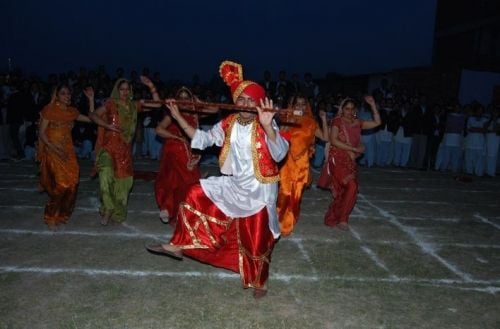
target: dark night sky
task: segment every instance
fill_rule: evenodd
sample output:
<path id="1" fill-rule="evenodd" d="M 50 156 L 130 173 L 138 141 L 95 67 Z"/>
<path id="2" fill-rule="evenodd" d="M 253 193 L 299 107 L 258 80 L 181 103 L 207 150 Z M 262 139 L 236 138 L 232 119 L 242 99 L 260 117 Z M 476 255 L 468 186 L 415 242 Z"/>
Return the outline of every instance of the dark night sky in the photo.
<path id="1" fill-rule="evenodd" d="M 84 66 L 90 67 L 103 63 L 110 73 L 118 66 L 140 69 L 145 66 L 160 71 L 164 80 L 173 78 L 188 79 L 197 72 L 203 80 L 216 74 L 220 62 L 226 58 L 243 63 L 245 76 L 250 79 L 260 79 L 265 68 L 270 69 L 275 79 L 278 70 L 285 69 L 289 75 L 295 71 L 301 75 L 308 70 L 318 77 L 330 72 L 349 74 L 377 72 L 409 66 L 425 66 L 431 63 L 436 0 L 378 1 L 345 0 L 331 1 L 287 1 L 281 0 L 253 1 L 203 0 L 167 1 L 154 0 L 132 1 L 128 0 L 116 1 L 93 0 L 79 1 L 27 1 L 1 0 L 0 5 L 0 70 L 6 70 L 9 56 L 14 66 L 21 66 L 25 71 L 46 74 L 52 71 L 59 72 Z"/>

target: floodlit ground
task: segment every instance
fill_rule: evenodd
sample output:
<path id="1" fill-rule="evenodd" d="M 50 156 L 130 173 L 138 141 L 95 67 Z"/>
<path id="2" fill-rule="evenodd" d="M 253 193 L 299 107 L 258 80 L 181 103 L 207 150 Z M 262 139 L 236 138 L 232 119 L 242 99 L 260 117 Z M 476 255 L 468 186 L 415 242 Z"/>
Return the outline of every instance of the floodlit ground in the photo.
<path id="1" fill-rule="evenodd" d="M 84 161 L 76 209 L 70 221 L 63 229 L 54 233 L 47 230 L 42 219 L 46 195 L 37 192 L 37 167 L 29 162 L 0 163 L 0 328 L 500 328 L 500 179 L 478 179 L 468 183 L 454 181 L 449 174 L 393 169 L 362 169 L 360 173 L 360 192 L 358 202 L 351 217 L 351 231 L 345 232 L 325 227 L 322 222 L 330 197 L 328 192 L 311 188 L 305 193 L 300 221 L 293 236 L 280 239 L 273 254 L 268 296 L 258 301 L 253 299 L 250 291 L 241 289 L 239 275 L 190 260 L 177 261 L 147 253 L 143 244 L 169 238 L 173 228 L 160 222 L 151 181 L 136 180 L 130 200 L 128 220 L 122 225 L 101 227 L 98 218 L 98 181 L 87 178 L 92 164 Z M 157 170 L 157 162 L 140 161 L 135 165 L 137 170 Z M 212 166 L 202 170 L 216 171 Z"/>

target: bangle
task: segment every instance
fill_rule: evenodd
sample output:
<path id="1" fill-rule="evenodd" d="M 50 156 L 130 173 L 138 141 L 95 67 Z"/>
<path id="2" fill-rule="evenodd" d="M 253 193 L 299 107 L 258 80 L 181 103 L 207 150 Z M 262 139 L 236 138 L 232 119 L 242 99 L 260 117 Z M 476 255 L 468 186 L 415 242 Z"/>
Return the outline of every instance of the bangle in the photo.
<path id="1" fill-rule="evenodd" d="M 185 130 L 189 127 L 187 126 L 181 127 L 183 130 Z"/>
<path id="2" fill-rule="evenodd" d="M 157 92 L 157 90 L 154 86 L 151 90 L 150 88 L 150 91 L 152 94 Z"/>

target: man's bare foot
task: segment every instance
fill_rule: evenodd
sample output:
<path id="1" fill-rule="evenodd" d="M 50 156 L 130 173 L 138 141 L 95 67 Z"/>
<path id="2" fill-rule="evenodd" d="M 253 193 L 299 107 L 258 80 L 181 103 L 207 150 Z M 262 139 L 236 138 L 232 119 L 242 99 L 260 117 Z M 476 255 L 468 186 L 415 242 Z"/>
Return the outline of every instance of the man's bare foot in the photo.
<path id="1" fill-rule="evenodd" d="M 346 223 L 344 222 L 342 222 L 338 224 L 337 227 L 339 229 L 344 231 L 348 231 L 349 229 L 349 225 Z"/>
<path id="2" fill-rule="evenodd" d="M 168 244 L 150 244 L 145 246 L 148 251 L 152 253 L 157 254 L 168 256 L 178 260 L 182 260 L 183 256 L 182 249 L 179 248 L 175 246 Z"/>
<path id="3" fill-rule="evenodd" d="M 111 213 L 103 213 L 102 212 L 100 221 L 101 225 L 106 226 L 107 226 L 111 217 Z"/>
<path id="4" fill-rule="evenodd" d="M 53 223 L 47 223 L 48 228 L 49 230 L 54 232 L 58 230 L 57 224 Z"/>

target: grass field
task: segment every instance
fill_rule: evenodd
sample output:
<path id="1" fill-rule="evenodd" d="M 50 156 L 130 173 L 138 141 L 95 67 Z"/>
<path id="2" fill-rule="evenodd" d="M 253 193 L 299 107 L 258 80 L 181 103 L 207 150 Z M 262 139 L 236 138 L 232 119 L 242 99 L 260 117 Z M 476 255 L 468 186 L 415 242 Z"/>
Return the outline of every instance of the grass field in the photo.
<path id="1" fill-rule="evenodd" d="M 136 180 L 129 204 L 129 216 L 124 225 L 100 227 L 98 216 L 98 181 L 87 178 L 92 164 L 84 161 L 76 209 L 69 223 L 57 233 L 50 232 L 43 223 L 43 209 L 47 197 L 37 191 L 36 165 L 25 162 L 0 164 L 0 328 L 500 328 L 500 179 L 477 179 L 468 183 L 454 181 L 449 174 L 393 169 L 360 169 L 360 196 L 351 218 L 351 230 L 346 232 L 323 226 L 323 215 L 330 200 L 329 192 L 310 188 L 304 195 L 301 218 L 293 235 L 279 240 L 272 256 L 268 295 L 262 300 L 254 300 L 250 291 L 241 288 L 239 275 L 190 260 L 177 261 L 147 253 L 143 244 L 168 239 L 172 232 L 171 226 L 160 223 L 151 181 Z M 158 163 L 143 160 L 135 164 L 138 170 L 157 170 Z M 212 166 L 202 170 L 216 171 Z"/>

